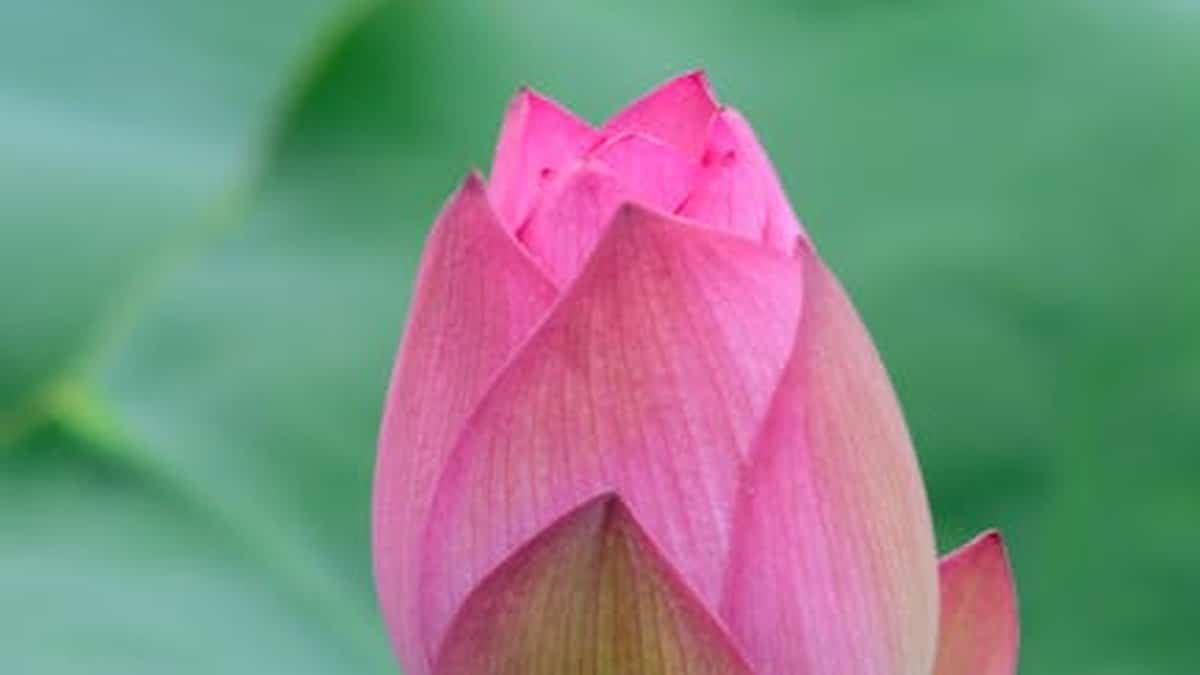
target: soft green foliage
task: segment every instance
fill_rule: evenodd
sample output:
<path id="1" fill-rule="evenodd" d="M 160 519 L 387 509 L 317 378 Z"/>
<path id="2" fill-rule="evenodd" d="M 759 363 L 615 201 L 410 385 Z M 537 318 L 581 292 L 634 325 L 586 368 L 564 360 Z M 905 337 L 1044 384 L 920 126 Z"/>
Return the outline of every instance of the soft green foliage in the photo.
<path id="1" fill-rule="evenodd" d="M 856 297 L 894 375 L 919 447 L 944 548 L 991 524 L 1008 533 L 1022 593 L 1024 674 L 1181 673 L 1200 661 L 1200 538 L 1200 188 L 1200 8 L 1186 1 L 760 2 L 700 7 L 691 2 L 495 3 L 328 0 L 168 3 L 143 0 L 48 0 L 0 8 L 0 671 L 7 673 L 384 673 L 394 671 L 372 600 L 367 511 L 377 418 L 420 244 L 437 207 L 469 165 L 485 166 L 503 105 L 517 84 L 527 80 L 596 120 L 660 79 L 698 64 L 755 123 L 813 235 Z"/>

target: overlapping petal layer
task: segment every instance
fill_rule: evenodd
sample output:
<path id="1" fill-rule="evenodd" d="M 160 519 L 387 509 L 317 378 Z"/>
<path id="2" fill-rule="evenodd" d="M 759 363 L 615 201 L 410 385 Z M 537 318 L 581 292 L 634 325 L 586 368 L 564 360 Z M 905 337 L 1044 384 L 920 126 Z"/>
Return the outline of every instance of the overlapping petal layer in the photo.
<path id="1" fill-rule="evenodd" d="M 680 579 L 621 502 L 614 496 L 600 496 L 554 523 L 497 568 L 469 596 L 450 629 L 437 661 L 436 675 L 750 675 L 750 671 L 725 632 Z"/>
<path id="2" fill-rule="evenodd" d="M 580 171 L 609 171 L 625 197 L 757 240 L 790 254 L 802 231 L 763 148 L 739 112 L 719 106 L 703 72 L 698 71 L 670 80 L 626 108 L 597 130 L 550 99 L 525 88 L 513 99 L 503 124 L 493 166 L 491 196 L 509 231 L 522 231 L 536 256 L 547 255 L 539 249 L 549 248 L 550 270 L 565 266 L 559 258 L 574 259 L 586 254 L 563 256 L 558 239 L 589 241 L 586 236 L 553 231 L 577 229 L 558 202 L 579 202 L 595 192 L 611 212 L 614 187 L 596 188 L 593 179 L 584 180 L 584 196 L 573 195 Z M 584 235 L 601 227 L 593 224 L 583 226 Z"/>
<path id="3" fill-rule="evenodd" d="M 800 248 L 804 272 L 804 305 L 793 354 L 743 480 L 722 613 L 757 671 L 763 675 L 927 675 L 932 665 L 938 616 L 936 562 L 932 530 L 923 485 L 897 401 L 869 337 L 836 279 L 808 247 Z"/>
<path id="4" fill-rule="evenodd" d="M 812 250 L 764 150 L 740 113 L 718 105 L 702 73 L 690 73 L 660 86 L 596 129 L 545 97 L 525 89 L 512 101 L 502 129 L 489 189 L 473 176 L 449 204 L 429 241 L 381 435 L 376 497 L 376 569 L 384 612 L 410 673 L 749 673 L 765 675 L 929 675 L 934 666 L 939 607 L 936 558 L 924 489 L 895 395 L 869 337 L 840 285 Z M 941 644 L 935 675 L 1010 675 L 1016 660 L 1015 600 L 999 540 L 984 537 L 942 563 Z"/>
<path id="5" fill-rule="evenodd" d="M 428 640 L 440 635 L 460 603 L 486 572 L 564 513 L 597 494 L 616 490 L 711 610 L 719 599 L 739 471 L 789 354 L 799 313 L 802 282 L 798 262 L 758 245 L 671 219 L 632 205 L 622 209 L 572 287 L 498 379 L 469 423 L 443 474 L 426 541 L 422 594 Z"/>
<path id="6" fill-rule="evenodd" d="M 418 276 L 405 339 L 393 374 L 380 437 L 374 496 L 374 551 L 378 594 L 398 647 L 414 675 L 423 673 L 425 654 L 419 637 L 421 620 L 417 615 L 417 556 L 429 511 L 432 489 L 455 439 L 490 379 L 516 345 L 544 315 L 557 293 L 492 214 L 481 180 L 472 174 L 448 203 L 430 234 Z"/>
<path id="7" fill-rule="evenodd" d="M 565 285 L 575 276 L 621 204 L 632 201 L 669 212 L 687 196 L 696 171 L 696 163 L 685 158 L 679 151 L 652 138 L 638 134 L 626 134 L 607 141 L 585 160 L 577 163 L 544 188 L 539 206 L 519 231 L 518 237 L 556 282 Z"/>
<path id="8" fill-rule="evenodd" d="M 790 205 L 769 160 L 749 125 L 740 114 L 725 107 L 713 118 L 709 128 L 699 176 L 691 194 L 678 210 L 680 214 L 751 239 L 762 241 L 768 245 L 789 254 L 795 249 L 797 239 L 803 235 L 803 230 Z"/>
<path id="9" fill-rule="evenodd" d="M 698 161 L 678 149 L 652 136 L 634 132 L 614 136 L 590 155 L 612 169 L 627 185 L 633 200 L 658 210 L 673 212 L 689 193 L 699 167 Z"/>
<path id="10" fill-rule="evenodd" d="M 1005 548 L 999 533 L 990 530 L 944 558 L 940 563 L 941 613 L 940 634 L 934 675 L 1013 675 L 1016 671 L 1019 635 L 1015 587 Z"/>
<path id="11" fill-rule="evenodd" d="M 489 179 L 489 195 L 502 222 L 510 232 L 520 227 L 536 204 L 542 188 L 564 167 L 579 159 L 603 140 L 604 136 L 578 117 L 555 102 L 528 88 L 524 88 L 512 99 L 503 121 Z"/>

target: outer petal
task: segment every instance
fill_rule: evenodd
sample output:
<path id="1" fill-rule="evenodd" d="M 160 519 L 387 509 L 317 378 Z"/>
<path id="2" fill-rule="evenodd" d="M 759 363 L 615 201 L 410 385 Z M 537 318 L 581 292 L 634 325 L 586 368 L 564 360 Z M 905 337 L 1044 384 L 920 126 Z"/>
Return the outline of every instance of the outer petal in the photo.
<path id="1" fill-rule="evenodd" d="M 714 118 L 708 136 L 702 161 L 702 169 L 694 190 L 680 209 L 681 214 L 710 224 L 714 227 L 764 242 L 778 250 L 789 253 L 795 248 L 797 239 L 803 236 L 803 230 L 792 209 L 768 158 L 746 120 L 734 110 L 725 108 Z"/>
<path id="2" fill-rule="evenodd" d="M 394 371 L 380 436 L 374 500 L 375 571 L 380 600 L 394 640 L 411 674 L 420 675 L 428 668 L 416 618 L 417 547 L 423 534 L 433 487 L 462 424 L 496 370 L 548 309 L 557 293 L 491 213 L 481 180 L 473 174 L 447 205 L 431 233 L 417 281 L 406 336 Z"/>
<path id="3" fill-rule="evenodd" d="M 750 671 L 719 623 L 704 609 L 617 498 L 610 496 L 595 499 L 553 524 L 491 573 L 467 600 L 449 632 L 438 659 L 436 672 L 440 675 L 561 675 L 567 673 L 598 675 L 750 675 Z"/>
<path id="4" fill-rule="evenodd" d="M 684 198 L 695 174 L 696 166 L 675 149 L 641 135 L 624 135 L 604 144 L 586 161 L 579 164 L 556 181 L 544 192 L 541 204 L 519 233 L 519 237 L 557 283 L 564 284 L 573 279 L 621 204 L 630 201 L 637 201 L 651 207 L 670 211 Z"/>
<path id="5" fill-rule="evenodd" d="M 926 675 L 932 666 L 938 607 L 935 549 L 926 498 L 916 461 L 894 393 L 869 337 L 836 279 L 806 246 L 799 253 L 805 268 L 805 300 L 793 355 L 743 481 L 723 614 L 758 674 L 775 675 Z"/>
<path id="6" fill-rule="evenodd" d="M 612 117 L 603 127 L 606 133 L 640 132 L 662 140 L 678 148 L 690 157 L 698 157 L 703 150 L 710 121 L 719 108 L 704 71 L 692 71 L 662 84 Z"/>
<path id="7" fill-rule="evenodd" d="M 578 117 L 550 99 L 528 88 L 521 88 L 510 104 L 501 128 L 490 177 L 490 197 L 507 229 L 513 232 L 521 225 L 535 204 L 543 186 L 563 169 L 569 166 L 602 141 L 604 136 Z"/>
<path id="8" fill-rule="evenodd" d="M 933 675 L 1012 675 L 1016 672 L 1019 637 L 1016 594 L 1010 566 L 1002 539 L 998 532 L 989 531 L 944 558 L 940 564 L 941 600 L 941 620 L 936 665 Z"/>
<path id="9" fill-rule="evenodd" d="M 738 472 L 788 355 L 799 312 L 801 280 L 797 261 L 744 241 L 687 225 L 631 205 L 619 213 L 574 285 L 497 381 L 467 427 L 444 474 L 429 531 L 423 584 L 425 619 L 439 633 L 471 588 L 496 564 L 562 514 L 593 495 L 614 490 L 620 493 L 686 580 L 712 608 L 718 602 Z"/>

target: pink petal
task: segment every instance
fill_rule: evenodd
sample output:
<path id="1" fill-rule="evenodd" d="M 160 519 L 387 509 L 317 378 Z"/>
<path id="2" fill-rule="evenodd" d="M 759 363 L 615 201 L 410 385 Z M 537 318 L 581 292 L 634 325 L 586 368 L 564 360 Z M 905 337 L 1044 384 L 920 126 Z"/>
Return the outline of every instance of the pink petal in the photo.
<path id="1" fill-rule="evenodd" d="M 700 173 L 694 190 L 679 210 L 679 214 L 707 223 L 716 228 L 764 242 L 776 249 L 788 253 L 794 250 L 797 240 L 803 236 L 803 229 L 794 213 L 771 164 L 749 125 L 741 115 L 734 110 L 725 108 L 715 117 L 709 131 Z"/>
<path id="2" fill-rule="evenodd" d="M 764 675 L 927 675 L 932 667 L 938 608 L 935 550 L 925 491 L 902 416 L 887 376 L 870 339 L 839 283 L 810 249 L 802 246 L 798 255 L 804 267 L 804 306 L 792 357 L 746 471 L 735 526 L 723 614 L 756 671 Z"/>
<path id="3" fill-rule="evenodd" d="M 510 103 L 501 128 L 490 177 L 490 198 L 508 231 L 515 231 L 523 222 L 535 204 L 543 186 L 559 172 L 569 166 L 602 141 L 604 137 L 586 122 L 550 99 L 528 88 L 522 88 Z"/>
<path id="4" fill-rule="evenodd" d="M 556 283 L 565 284 L 575 276 L 619 206 L 628 201 L 638 201 L 646 205 L 670 211 L 682 200 L 695 173 L 695 164 L 687 160 L 673 148 L 639 135 L 625 135 L 606 143 L 593 154 L 589 160 L 579 164 L 551 185 L 543 195 L 542 204 L 519 233 L 519 237 Z"/>
<path id="5" fill-rule="evenodd" d="M 566 511 L 597 494 L 617 490 L 690 585 L 711 608 L 719 598 L 739 466 L 746 455 L 788 355 L 799 312 L 801 277 L 797 261 L 741 240 L 691 226 L 633 205 L 622 208 L 573 286 L 499 378 L 470 421 L 442 477 L 428 534 L 423 585 L 425 619 L 438 635 L 471 588 L 500 561 Z"/>
<path id="6" fill-rule="evenodd" d="M 1011 569 L 1001 536 L 996 531 L 989 531 L 944 558 L 940 564 L 941 598 L 941 620 L 936 665 L 933 675 L 1012 675 L 1016 672 L 1019 637 L 1016 594 Z"/>
<path id="7" fill-rule="evenodd" d="M 677 149 L 647 135 L 630 133 L 614 137 L 595 151 L 591 157 L 609 167 L 620 177 L 630 191 L 632 199 L 654 209 L 671 212 L 680 204 L 690 190 L 699 167 L 696 161 L 685 156 Z"/>
<path id="8" fill-rule="evenodd" d="M 487 576 L 466 601 L 450 629 L 437 661 L 438 675 L 562 675 L 568 673 L 622 673 L 644 675 L 750 675 L 750 671 L 720 624 L 705 610 L 617 497 L 602 495 L 556 521 Z"/>
<path id="9" fill-rule="evenodd" d="M 627 200 L 628 194 L 618 176 L 602 165 L 590 162 L 572 169 L 546 191 L 542 204 L 518 233 L 518 238 L 541 264 L 546 273 L 556 284 L 563 285 L 575 276 L 618 207 Z"/>
<path id="10" fill-rule="evenodd" d="M 416 610 L 416 546 L 420 543 L 435 481 L 464 422 L 496 370 L 545 313 L 557 293 L 492 214 L 481 180 L 473 174 L 447 205 L 431 232 L 417 280 L 406 336 L 394 370 L 380 436 L 374 500 L 374 541 L 376 578 L 382 606 L 396 644 L 412 674 L 428 672 Z"/>
<path id="11" fill-rule="evenodd" d="M 604 132 L 614 135 L 626 132 L 637 132 L 654 137 L 674 146 L 690 157 L 698 157 L 702 152 L 711 118 L 718 110 L 719 106 L 703 71 L 694 71 L 675 78 L 659 86 L 612 117 L 603 127 Z"/>

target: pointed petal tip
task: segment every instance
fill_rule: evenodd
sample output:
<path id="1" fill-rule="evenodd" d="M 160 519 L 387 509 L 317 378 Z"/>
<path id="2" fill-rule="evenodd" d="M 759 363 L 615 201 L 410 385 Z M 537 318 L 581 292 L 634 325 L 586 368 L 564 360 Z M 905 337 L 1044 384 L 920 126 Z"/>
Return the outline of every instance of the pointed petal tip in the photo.
<path id="1" fill-rule="evenodd" d="M 467 171 L 460 183 L 459 193 L 481 193 L 486 192 L 486 182 L 480 170 L 473 167 Z"/>
<path id="2" fill-rule="evenodd" d="M 719 105 L 706 76 L 702 70 L 694 70 L 674 77 L 654 87 L 611 117 L 603 126 L 604 132 L 615 133 L 631 130 L 642 131 L 675 146 L 690 156 L 697 156 L 702 151 L 711 116 Z"/>
<path id="3" fill-rule="evenodd" d="M 723 241 L 730 239 L 735 246 L 742 242 L 739 238 L 732 237 L 706 227 L 701 223 L 673 214 L 662 211 L 638 201 L 625 201 L 618 207 L 602 239 L 609 240 L 620 240 L 635 236 L 640 231 L 648 234 L 652 237 L 672 231 Z"/>
<path id="4" fill-rule="evenodd" d="M 1009 558 L 1005 540 L 1001 532 L 996 528 L 990 528 L 981 532 L 969 541 L 943 557 L 943 564 L 964 558 L 985 555 L 997 555 L 1007 563 Z"/>
<path id="5" fill-rule="evenodd" d="M 997 546 L 1007 554 L 1005 541 L 1001 532 L 996 528 L 989 528 L 978 535 L 975 541 L 982 545 L 993 546 Z"/>
<path id="6" fill-rule="evenodd" d="M 719 100 L 714 87 L 709 77 L 706 69 L 702 67 L 697 67 L 682 74 L 678 79 L 683 80 L 688 80 L 692 82 L 702 90 L 717 109 L 721 109 L 723 107 Z"/>
<path id="7" fill-rule="evenodd" d="M 705 100 L 710 104 L 713 110 L 720 110 L 723 106 L 716 94 L 715 88 L 712 83 L 707 71 L 704 67 L 695 67 L 661 81 L 658 85 L 651 88 L 642 98 L 647 99 L 654 95 L 681 89 L 692 89 L 700 93 Z"/>
<path id="8" fill-rule="evenodd" d="M 614 241 L 626 241 L 636 234 L 638 230 L 660 215 L 648 207 L 636 201 L 627 201 L 622 202 L 616 209 L 596 244 L 596 250 L 601 247 L 612 246 Z M 584 263 L 585 267 L 591 264 L 592 260 L 590 259 Z"/>
<path id="9" fill-rule="evenodd" d="M 538 108 L 548 109 L 588 129 L 592 129 L 592 125 L 564 104 L 526 83 L 522 83 L 517 89 L 513 96 L 510 106 L 523 105 L 531 109 Z"/>
<path id="10" fill-rule="evenodd" d="M 533 92 L 529 85 L 522 83 L 516 89 L 509 98 L 506 106 L 503 120 L 508 121 L 520 117 L 527 110 L 529 100 Z"/>
<path id="11" fill-rule="evenodd" d="M 622 202 L 617 208 L 604 235 L 603 239 L 619 239 L 623 238 L 640 228 L 674 220 L 673 216 L 656 210 L 640 202 L 631 200 Z"/>
<path id="12" fill-rule="evenodd" d="M 545 97 L 538 93 L 536 89 L 526 82 L 522 82 L 515 89 L 510 99 L 510 103 L 525 103 L 533 99 Z"/>
<path id="13" fill-rule="evenodd" d="M 649 540 L 648 536 L 640 525 L 626 501 L 615 490 L 608 490 L 585 499 L 579 504 L 564 512 L 543 529 L 542 533 L 554 533 L 570 527 L 575 523 L 581 522 L 594 524 L 596 531 L 609 532 L 619 529 L 625 534 L 634 533 L 638 536 Z"/>
<path id="14" fill-rule="evenodd" d="M 531 110 L 541 105 L 554 106 L 554 101 L 527 83 L 521 83 L 512 94 L 507 105 L 505 120 L 526 119 Z"/>
<path id="15" fill-rule="evenodd" d="M 572 513 L 585 511 L 591 508 L 603 514 L 603 520 L 607 522 L 615 516 L 632 518 L 632 514 L 628 507 L 618 493 L 610 490 L 597 495 L 575 509 Z M 571 514 L 567 514 L 564 519 L 569 518 Z"/>
<path id="16" fill-rule="evenodd" d="M 655 212 L 649 208 L 634 201 L 626 201 L 619 206 L 615 216 L 613 226 L 615 226 L 619 223 L 624 227 L 629 227 L 628 223 L 642 220 L 655 215 Z"/>

